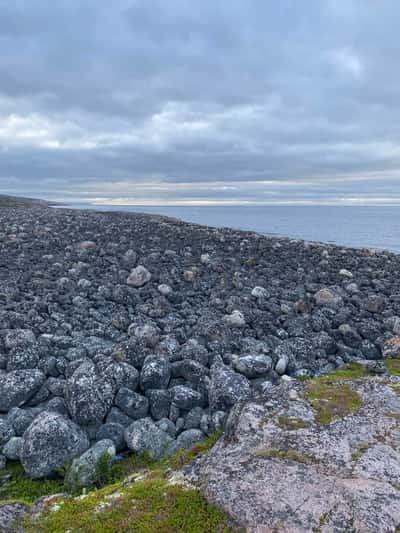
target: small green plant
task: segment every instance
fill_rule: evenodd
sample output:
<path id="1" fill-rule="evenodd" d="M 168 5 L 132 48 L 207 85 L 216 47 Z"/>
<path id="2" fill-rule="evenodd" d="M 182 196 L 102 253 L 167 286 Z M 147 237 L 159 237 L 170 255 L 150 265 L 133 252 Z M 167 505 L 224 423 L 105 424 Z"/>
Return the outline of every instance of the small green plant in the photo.
<path id="1" fill-rule="evenodd" d="M 305 464 L 310 464 L 318 462 L 316 458 L 309 456 L 298 451 L 293 449 L 280 450 L 276 448 L 255 448 L 252 452 L 255 456 L 266 459 L 271 459 L 285 460 L 292 461 Z"/>
<path id="2" fill-rule="evenodd" d="M 300 418 L 290 417 L 279 416 L 277 422 L 277 424 L 280 428 L 288 430 L 297 430 L 307 428 L 311 425 L 310 424 L 304 420 Z"/>
<path id="3" fill-rule="evenodd" d="M 95 468 L 94 485 L 99 488 L 100 488 L 112 482 L 113 478 L 113 461 L 109 454 L 106 451 L 102 453 L 97 462 Z"/>

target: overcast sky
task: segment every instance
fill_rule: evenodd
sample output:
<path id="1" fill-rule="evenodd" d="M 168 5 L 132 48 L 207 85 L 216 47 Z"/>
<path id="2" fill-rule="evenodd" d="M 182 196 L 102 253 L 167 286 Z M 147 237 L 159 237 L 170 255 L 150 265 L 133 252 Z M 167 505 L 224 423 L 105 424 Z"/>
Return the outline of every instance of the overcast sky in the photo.
<path id="1" fill-rule="evenodd" d="M 0 0 L 0 191 L 58 199 L 100 199 L 138 203 L 229 202 L 400 203 L 400 1 L 394 0 L 169 0 Z"/>

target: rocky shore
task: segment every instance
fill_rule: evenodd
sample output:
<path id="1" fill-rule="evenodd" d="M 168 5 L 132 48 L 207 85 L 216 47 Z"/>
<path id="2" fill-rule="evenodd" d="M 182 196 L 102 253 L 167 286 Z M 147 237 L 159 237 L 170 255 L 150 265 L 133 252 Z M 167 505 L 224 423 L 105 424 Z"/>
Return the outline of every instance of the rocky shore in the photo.
<path id="1" fill-rule="evenodd" d="M 34 206 L 27 209 L 0 207 L 0 466 L 5 467 L 8 461 L 20 461 L 27 475 L 34 478 L 53 477 L 67 467 L 70 486 L 90 485 L 97 460 L 129 450 L 158 458 L 175 453 L 177 449 L 188 448 L 224 427 L 228 415 L 234 406 L 268 394 L 293 379 L 322 375 L 353 361 L 361 361 L 373 373 L 385 372 L 382 357 L 400 357 L 400 255 L 264 236 L 248 232 L 194 225 L 159 216 L 56 209 Z"/>

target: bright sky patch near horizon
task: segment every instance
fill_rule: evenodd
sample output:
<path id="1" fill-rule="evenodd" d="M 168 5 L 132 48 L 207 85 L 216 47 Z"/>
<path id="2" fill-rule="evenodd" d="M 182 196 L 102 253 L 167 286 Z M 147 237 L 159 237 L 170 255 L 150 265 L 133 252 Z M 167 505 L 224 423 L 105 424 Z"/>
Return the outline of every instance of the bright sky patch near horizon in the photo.
<path id="1" fill-rule="evenodd" d="M 262 0 L 205 0 L 196 3 L 185 0 L 81 0 L 74 2 L 63 0 L 0 0 L 0 192 L 68 201 L 95 201 L 99 203 L 166 204 L 312 204 L 377 205 L 400 204 L 400 87 L 398 22 L 400 17 L 400 3 L 394 0 L 283 0 L 275 3 Z"/>

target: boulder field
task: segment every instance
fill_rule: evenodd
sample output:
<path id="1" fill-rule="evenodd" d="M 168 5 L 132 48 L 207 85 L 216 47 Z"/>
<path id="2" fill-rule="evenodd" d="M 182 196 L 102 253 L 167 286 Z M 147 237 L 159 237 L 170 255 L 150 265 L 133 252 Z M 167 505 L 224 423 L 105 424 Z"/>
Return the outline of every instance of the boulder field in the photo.
<path id="1" fill-rule="evenodd" d="M 32 207 L 28 209 L 0 208 L 0 467 L 19 459 L 29 477 L 40 478 L 54 476 L 68 465 L 87 464 L 103 450 L 111 457 L 127 449 L 159 458 L 193 445 L 223 427 L 233 406 L 261 395 L 268 398 L 269 391 L 293 378 L 316 377 L 356 360 L 367 363 L 377 373 L 383 371 L 381 357 L 400 357 L 400 257 L 395 254 L 264 236 L 249 232 L 195 225 L 159 216 Z"/>

